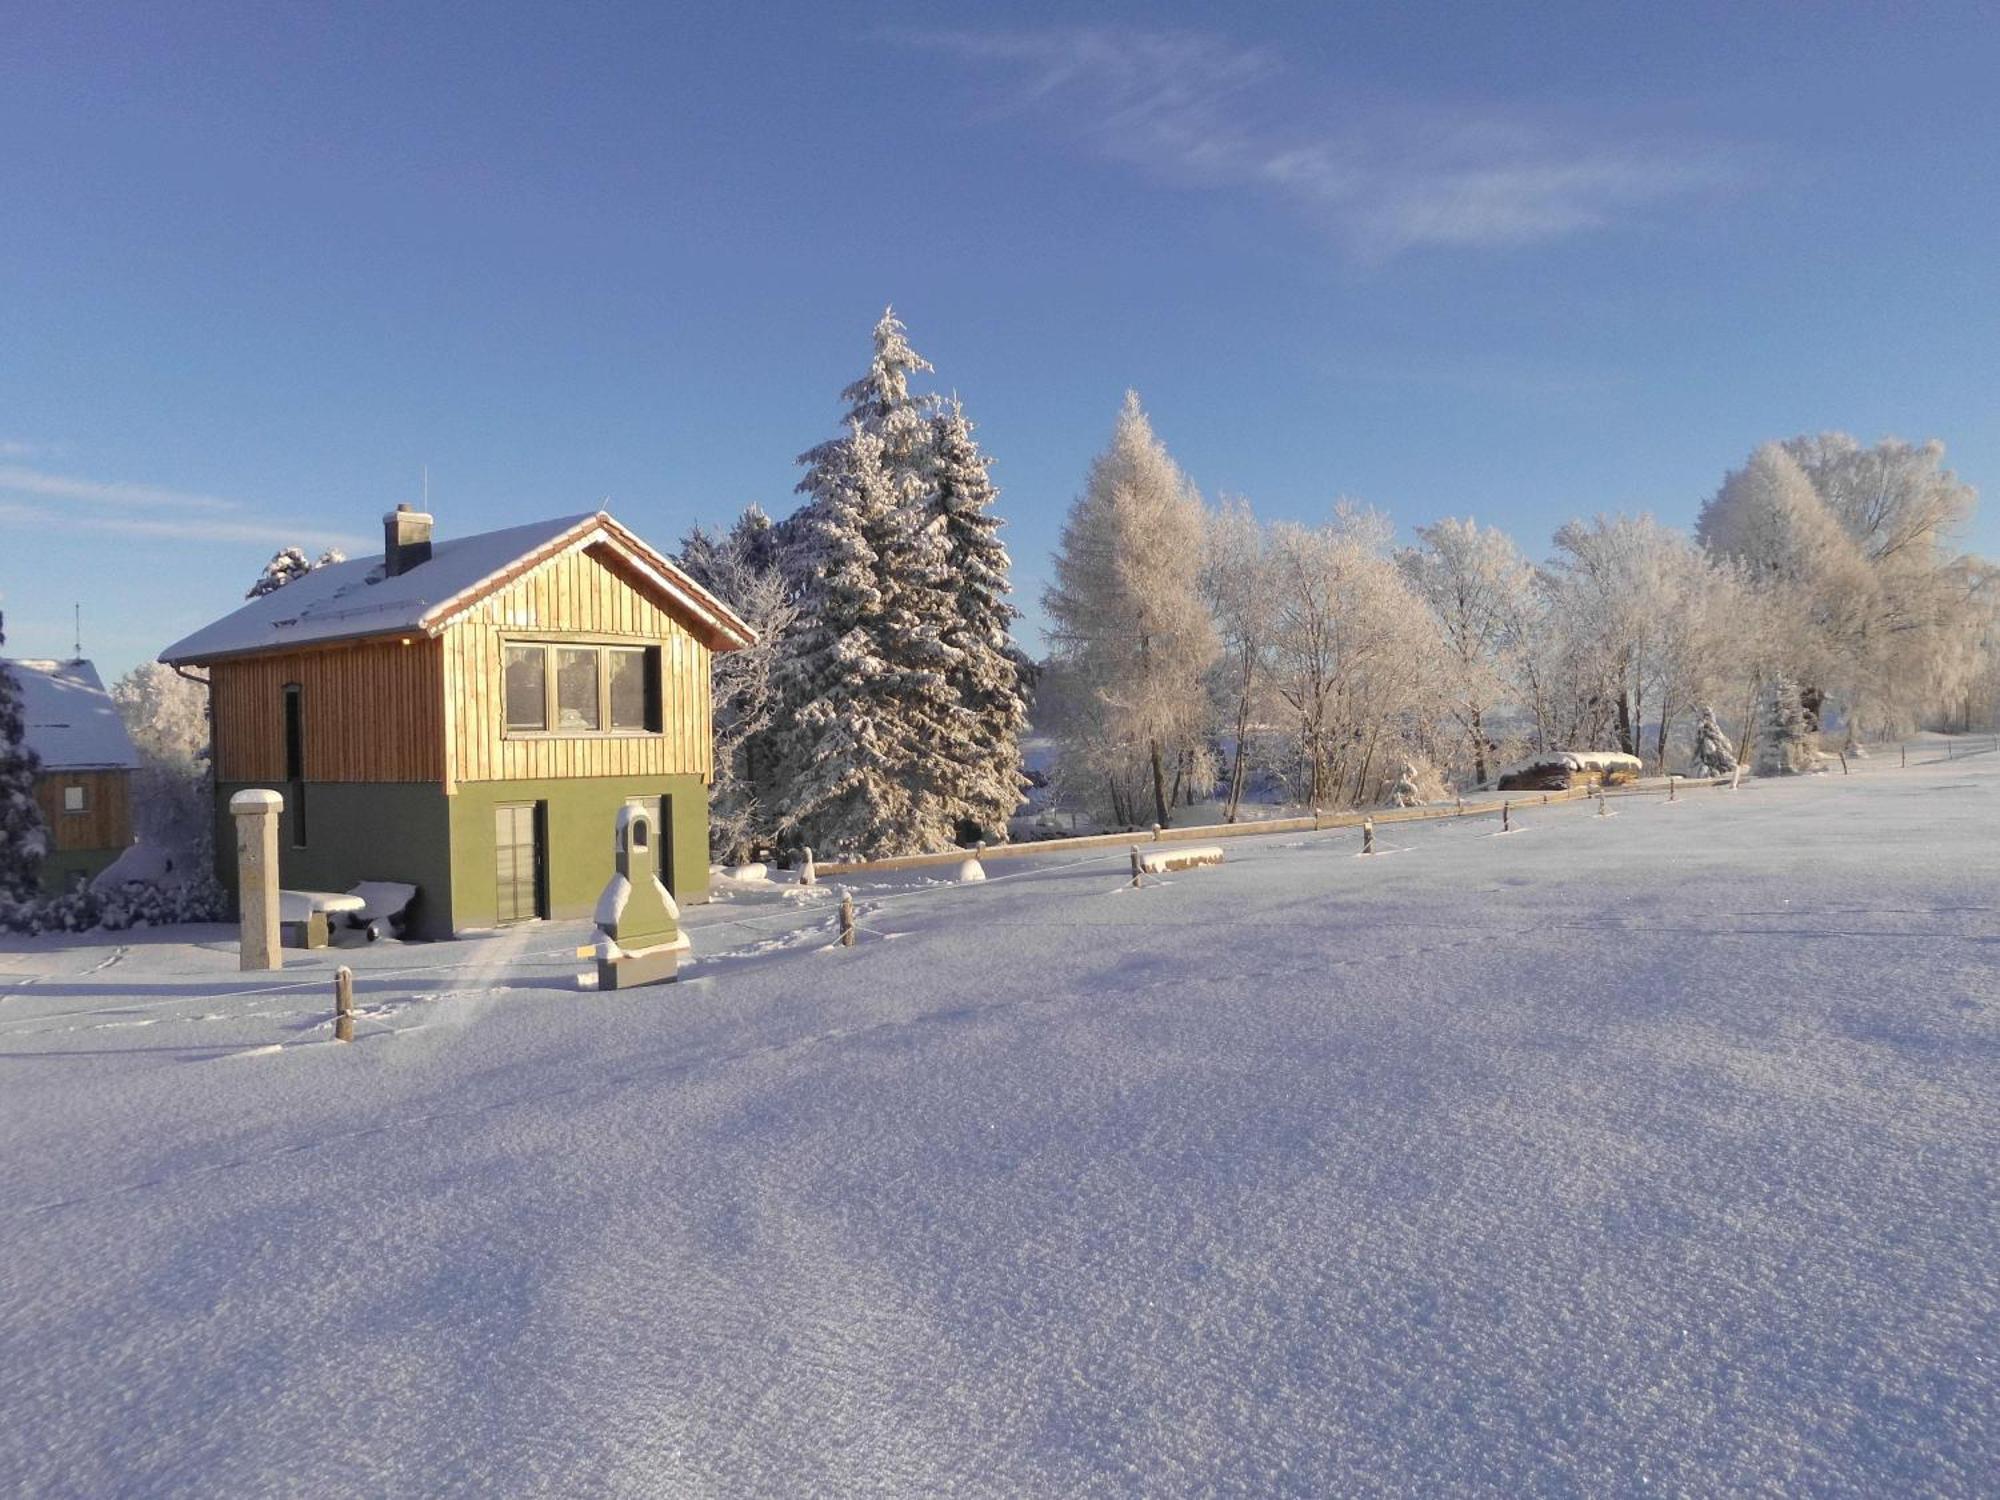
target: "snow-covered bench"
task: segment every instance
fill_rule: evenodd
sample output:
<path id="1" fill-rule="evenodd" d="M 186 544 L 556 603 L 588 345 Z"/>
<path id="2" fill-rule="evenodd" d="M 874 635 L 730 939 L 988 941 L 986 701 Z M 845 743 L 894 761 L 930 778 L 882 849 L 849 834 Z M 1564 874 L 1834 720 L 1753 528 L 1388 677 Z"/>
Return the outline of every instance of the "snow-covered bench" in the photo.
<path id="1" fill-rule="evenodd" d="M 1219 846 L 1190 846 L 1139 853 L 1139 866 L 1142 873 L 1160 874 L 1210 865 L 1218 865 L 1224 862 L 1224 852 Z"/>
<path id="2" fill-rule="evenodd" d="M 285 946 L 309 949 L 325 948 L 329 940 L 329 917 L 358 911 L 365 905 L 361 898 L 343 893 L 281 889 L 278 894 L 278 916 L 282 941 Z"/>
<path id="3" fill-rule="evenodd" d="M 416 893 L 416 886 L 407 883 L 364 881 L 345 893 L 302 890 L 279 891 L 279 921 L 284 945 L 309 949 L 327 947 L 332 926 L 343 925 L 362 930 L 370 943 L 376 941 L 386 932 L 401 934 L 405 911 Z"/>

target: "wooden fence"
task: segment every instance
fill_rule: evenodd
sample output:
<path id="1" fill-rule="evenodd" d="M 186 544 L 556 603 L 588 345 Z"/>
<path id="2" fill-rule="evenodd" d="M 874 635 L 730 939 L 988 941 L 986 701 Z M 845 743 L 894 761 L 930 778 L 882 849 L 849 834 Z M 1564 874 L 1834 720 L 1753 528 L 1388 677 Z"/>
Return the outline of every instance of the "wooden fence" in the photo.
<path id="1" fill-rule="evenodd" d="M 814 861 L 817 876 L 897 871 L 957 864 L 972 856 L 984 861 L 1003 858 L 1052 857 L 1094 850 L 1124 849 L 1136 844 L 1200 841 L 1205 843 L 1228 838 L 1290 834 L 1359 827 L 1367 820 L 1379 825 L 1403 822 L 1427 822 L 1502 815 L 1503 806 L 1532 807 L 1596 798 L 1600 791 L 1595 785 L 1548 792 L 1528 792 L 1469 803 L 1461 799 L 1453 804 L 1334 813 L 1316 812 L 1311 816 L 1186 827 L 1154 827 L 1149 830 L 992 845 L 868 861 Z M 1605 789 L 1606 796 L 1669 795 L 1672 787 L 1727 786 L 1732 777 L 1694 778 L 1676 776 L 1649 780 Z"/>

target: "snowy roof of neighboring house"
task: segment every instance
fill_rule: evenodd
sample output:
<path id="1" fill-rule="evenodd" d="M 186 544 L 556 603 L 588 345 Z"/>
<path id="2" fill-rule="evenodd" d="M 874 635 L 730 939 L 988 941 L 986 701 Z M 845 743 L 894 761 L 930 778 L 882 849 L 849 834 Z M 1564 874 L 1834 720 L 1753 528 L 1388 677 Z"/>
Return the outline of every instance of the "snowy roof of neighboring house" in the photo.
<path id="1" fill-rule="evenodd" d="M 681 607 L 708 636 L 711 647 L 727 651 L 751 643 L 754 633 L 724 604 L 610 516 L 601 510 L 463 537 L 434 539 L 430 557 L 397 576 L 386 576 L 382 554 L 316 568 L 164 649 L 159 659 L 169 663 L 195 662 L 316 643 L 406 632 L 437 634 L 460 613 L 541 563 L 574 550 L 595 546 L 607 549 Z"/>
<path id="2" fill-rule="evenodd" d="M 138 767 L 139 759 L 116 707 L 90 660 L 10 660 L 5 664 L 20 687 L 23 702 L 26 742 L 48 770 L 116 769 Z"/>

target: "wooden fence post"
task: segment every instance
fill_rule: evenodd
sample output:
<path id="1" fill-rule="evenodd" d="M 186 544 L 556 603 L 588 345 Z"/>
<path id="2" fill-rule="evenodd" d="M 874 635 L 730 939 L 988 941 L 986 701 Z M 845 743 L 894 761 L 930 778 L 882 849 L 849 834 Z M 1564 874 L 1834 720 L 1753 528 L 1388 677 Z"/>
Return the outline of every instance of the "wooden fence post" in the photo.
<path id="1" fill-rule="evenodd" d="M 1740 760 L 1733 772 L 1730 785 L 1732 791 L 1740 789 L 1740 780 L 1742 772 L 1742 768 Z"/>
<path id="2" fill-rule="evenodd" d="M 1375 832 L 1372 819 L 1365 819 L 1362 826 L 1363 840 L 1362 854 L 1371 855 L 1375 852 L 1374 847 Z"/>
<path id="3" fill-rule="evenodd" d="M 1142 887 L 1143 883 L 1142 857 L 1137 846 L 1133 846 L 1130 851 L 1131 871 L 1131 887 L 1135 889 Z"/>
<path id="4" fill-rule="evenodd" d="M 1669 802 L 1677 800 L 1677 777 L 1669 774 Z"/>
<path id="5" fill-rule="evenodd" d="M 839 942 L 842 947 L 854 947 L 856 941 L 855 910 L 851 892 L 843 890 L 839 910 Z"/>
<path id="6" fill-rule="evenodd" d="M 334 1037 L 337 1042 L 352 1042 L 354 1033 L 352 971 L 348 966 L 341 966 L 336 969 L 334 977 L 335 1003 L 335 1016 Z"/>
<path id="7" fill-rule="evenodd" d="M 1900 747 L 1901 768 L 1907 768 L 1907 744 Z"/>
<path id="8" fill-rule="evenodd" d="M 1502 832 L 1510 831 L 1511 825 L 1511 801 L 1503 801 L 1503 821 Z"/>
<path id="9" fill-rule="evenodd" d="M 1598 804 L 1597 815 L 1601 817 L 1608 816 L 1606 801 L 1606 796 L 1603 785 L 1599 783 L 1597 799 Z"/>
<path id="10" fill-rule="evenodd" d="M 1455 815 L 1462 817 L 1464 813 L 1464 804 L 1462 795 L 1456 796 L 1456 810 Z"/>
<path id="11" fill-rule="evenodd" d="M 1836 751 L 1840 761 L 1844 775 L 1851 774 L 1847 759 L 1843 751 Z"/>

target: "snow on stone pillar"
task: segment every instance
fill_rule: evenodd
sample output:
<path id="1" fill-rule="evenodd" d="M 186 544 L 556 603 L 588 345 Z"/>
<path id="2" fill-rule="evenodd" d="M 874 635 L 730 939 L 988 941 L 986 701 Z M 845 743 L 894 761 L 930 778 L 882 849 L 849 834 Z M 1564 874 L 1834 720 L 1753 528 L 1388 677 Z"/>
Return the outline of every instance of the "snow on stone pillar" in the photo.
<path id="1" fill-rule="evenodd" d="M 238 901 L 241 931 L 239 950 L 241 970 L 270 970 L 282 967 L 279 933 L 278 874 L 278 826 L 284 800 L 277 791 L 250 788 L 233 794 L 229 803 L 236 831 Z"/>

